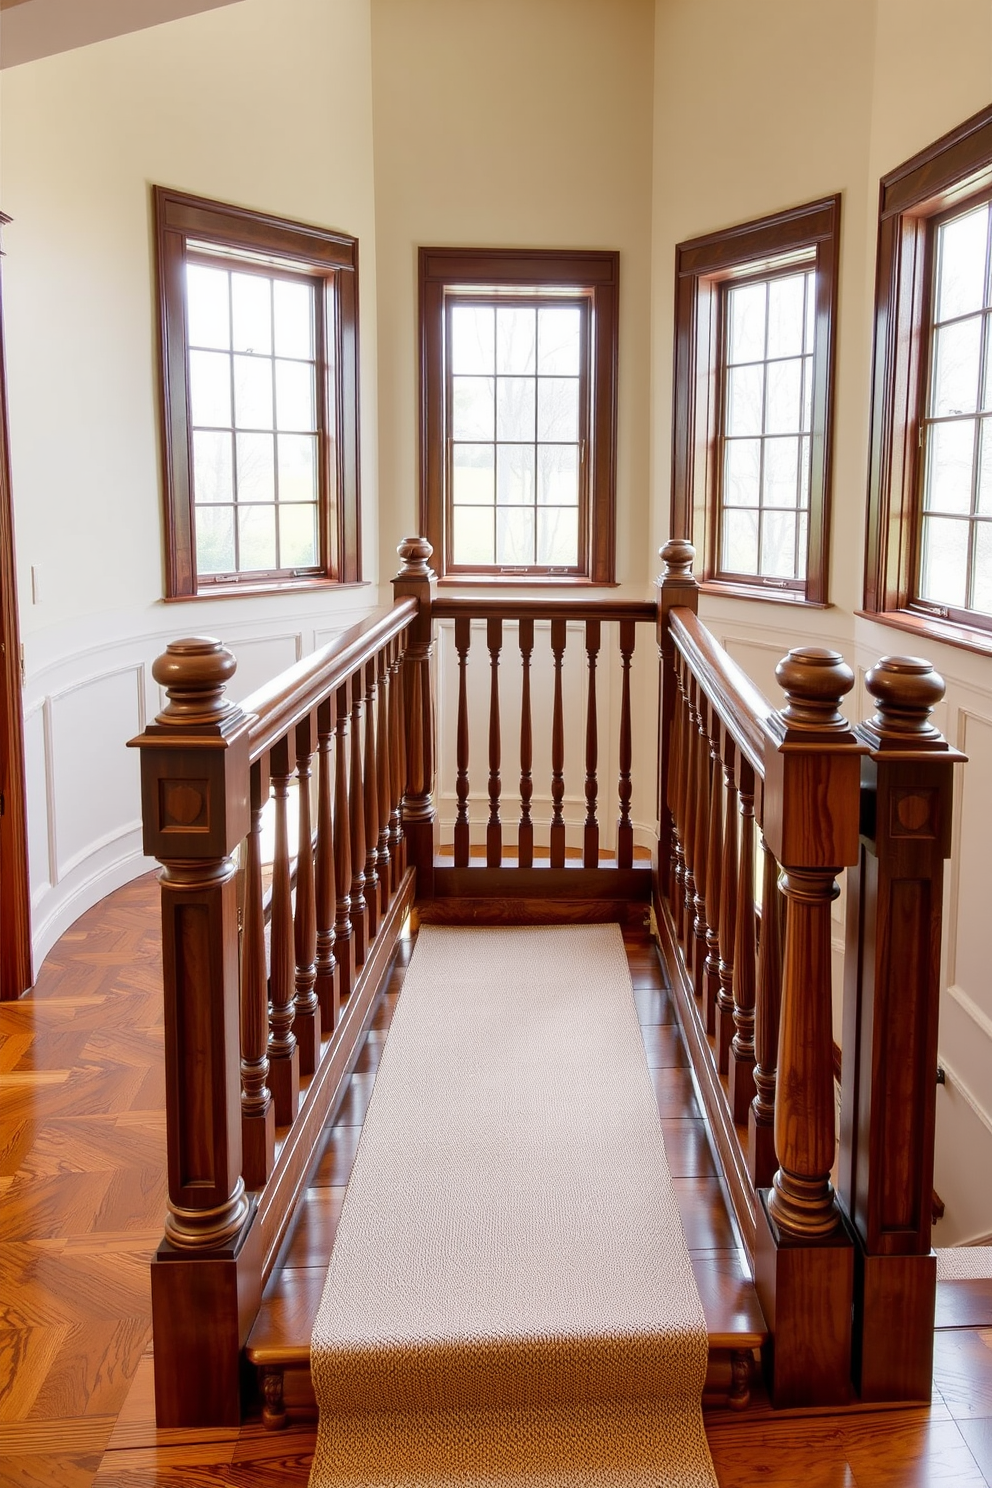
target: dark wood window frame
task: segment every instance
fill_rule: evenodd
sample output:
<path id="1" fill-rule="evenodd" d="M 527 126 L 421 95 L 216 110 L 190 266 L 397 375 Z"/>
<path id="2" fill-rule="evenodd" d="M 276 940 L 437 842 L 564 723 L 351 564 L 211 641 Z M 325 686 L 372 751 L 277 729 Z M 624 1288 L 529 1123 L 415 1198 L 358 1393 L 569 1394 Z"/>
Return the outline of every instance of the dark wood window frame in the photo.
<path id="1" fill-rule="evenodd" d="M 421 248 L 419 256 L 420 434 L 420 527 L 434 548 L 433 564 L 443 581 L 461 584 L 586 584 L 611 585 L 615 583 L 615 536 L 619 259 L 617 251 Z M 497 571 L 451 573 L 446 521 L 446 396 L 444 319 L 446 296 L 455 290 L 572 289 L 590 296 L 592 308 L 591 384 L 586 458 L 588 493 L 581 547 L 586 550 L 583 573 L 556 574 L 540 569 L 501 574 Z"/>
<path id="2" fill-rule="evenodd" d="M 881 178 L 876 273 L 864 608 L 862 615 L 918 635 L 992 655 L 992 629 L 948 619 L 914 601 L 920 482 L 919 440 L 928 372 L 931 228 L 934 219 L 992 189 L 992 110 L 989 106 Z"/>
<path id="3" fill-rule="evenodd" d="M 359 383 L 358 350 L 358 243 L 355 237 L 155 186 L 153 190 L 157 245 L 161 372 L 166 599 L 176 599 L 291 590 L 360 581 Z M 333 397 L 318 393 L 321 406 L 318 488 L 319 564 L 301 576 L 241 574 L 235 579 L 198 581 L 196 572 L 186 318 L 185 265 L 196 244 L 206 244 L 233 264 L 240 255 L 263 266 L 267 260 L 278 269 L 296 266 L 322 289 L 322 324 L 331 327 L 323 357 L 334 365 Z"/>
<path id="4" fill-rule="evenodd" d="M 704 590 L 741 597 L 824 606 L 828 603 L 828 549 L 832 430 L 833 373 L 835 357 L 840 208 L 840 195 L 836 195 L 681 243 L 676 248 L 673 421 L 672 536 L 690 539 L 698 549 L 697 570 Z M 805 578 L 783 588 L 780 580 L 717 577 L 717 557 L 722 360 L 721 290 L 727 283 L 782 272 L 791 264 L 816 269 L 816 331 L 813 364 L 813 393 L 808 552 Z"/>

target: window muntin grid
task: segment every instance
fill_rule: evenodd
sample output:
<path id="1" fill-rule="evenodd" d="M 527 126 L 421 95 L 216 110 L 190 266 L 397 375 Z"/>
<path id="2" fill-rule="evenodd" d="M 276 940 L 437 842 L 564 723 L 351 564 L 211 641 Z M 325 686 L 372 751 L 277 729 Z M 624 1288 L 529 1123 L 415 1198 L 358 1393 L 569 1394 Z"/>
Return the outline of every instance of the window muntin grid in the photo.
<path id="1" fill-rule="evenodd" d="M 299 576 L 320 571 L 319 476 L 322 392 L 320 372 L 320 286 L 313 277 L 265 271 L 255 264 L 212 256 L 207 259 L 190 258 L 186 265 L 187 346 L 193 505 L 198 580 L 219 582 L 237 576 Z"/>
<path id="2" fill-rule="evenodd" d="M 920 431 L 921 494 L 917 540 L 916 591 L 912 604 L 946 618 L 992 621 L 992 354 L 989 325 L 992 314 L 992 204 L 987 201 L 934 223 L 931 229 L 932 279 L 927 391 Z"/>
<path id="3" fill-rule="evenodd" d="M 539 294 L 502 290 L 497 296 L 449 292 L 445 298 L 446 514 L 450 571 L 580 573 L 586 566 L 587 487 L 585 454 L 588 425 L 590 334 L 590 298 L 551 289 Z"/>
<path id="4" fill-rule="evenodd" d="M 722 348 L 721 425 L 718 451 L 717 576 L 758 578 L 770 586 L 803 588 L 808 556 L 816 293 L 815 269 L 726 282 L 721 291 Z"/>

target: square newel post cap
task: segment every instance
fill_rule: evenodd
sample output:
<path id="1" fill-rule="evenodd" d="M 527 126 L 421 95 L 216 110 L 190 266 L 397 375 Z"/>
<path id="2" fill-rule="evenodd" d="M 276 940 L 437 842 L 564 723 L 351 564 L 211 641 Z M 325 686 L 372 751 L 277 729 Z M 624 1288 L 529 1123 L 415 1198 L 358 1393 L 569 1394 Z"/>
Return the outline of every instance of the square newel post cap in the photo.
<path id="1" fill-rule="evenodd" d="M 402 561 L 402 567 L 392 581 L 395 600 L 409 597 L 416 598 L 420 603 L 420 612 L 411 627 L 410 638 L 413 642 L 429 642 L 431 638 L 432 615 L 431 608 L 437 593 L 437 575 L 428 563 L 433 553 L 433 545 L 424 537 L 408 537 L 398 545 L 397 552 Z"/>
<path id="2" fill-rule="evenodd" d="M 234 654 L 213 637 L 190 637 L 171 642 L 151 666 L 154 679 L 167 690 L 168 703 L 142 734 L 127 742 L 141 751 L 143 838 L 144 853 L 163 861 L 225 858 L 247 834 L 249 824 L 248 781 L 250 716 L 223 695 L 237 668 Z"/>

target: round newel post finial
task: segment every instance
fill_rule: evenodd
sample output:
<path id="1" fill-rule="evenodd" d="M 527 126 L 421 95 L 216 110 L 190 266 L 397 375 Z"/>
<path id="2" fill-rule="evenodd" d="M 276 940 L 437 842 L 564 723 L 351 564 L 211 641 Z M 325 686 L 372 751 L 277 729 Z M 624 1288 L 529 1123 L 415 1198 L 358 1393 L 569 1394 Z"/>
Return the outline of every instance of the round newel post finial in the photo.
<path id="1" fill-rule="evenodd" d="M 875 702 L 877 711 L 867 727 L 881 739 L 911 745 L 934 742 L 942 739 L 940 732 L 929 719 L 933 709 L 943 698 L 945 690 L 944 680 L 927 660 L 911 656 L 885 656 L 867 674 L 865 680 L 866 689 Z"/>
<path id="2" fill-rule="evenodd" d="M 397 547 L 397 553 L 404 563 L 399 576 L 410 577 L 434 577 L 428 563 L 433 553 L 433 546 L 426 538 L 418 536 L 406 537 Z"/>
<path id="3" fill-rule="evenodd" d="M 153 678 L 166 689 L 169 701 L 156 720 L 158 724 L 176 726 L 215 724 L 225 720 L 235 706 L 223 696 L 226 686 L 235 673 L 237 664 L 233 653 L 218 640 L 210 637 L 189 637 L 169 643 L 165 652 L 156 659 L 152 667 Z"/>
<path id="4" fill-rule="evenodd" d="M 695 550 L 691 542 L 683 538 L 672 538 L 658 551 L 665 568 L 665 577 L 686 576 L 690 574 L 695 555 Z"/>
<path id="5" fill-rule="evenodd" d="M 850 725 L 840 711 L 840 702 L 854 685 L 854 674 L 837 651 L 817 647 L 792 648 L 776 667 L 776 677 L 788 700 L 781 712 L 781 717 L 789 731 L 835 734 L 850 733 Z"/>

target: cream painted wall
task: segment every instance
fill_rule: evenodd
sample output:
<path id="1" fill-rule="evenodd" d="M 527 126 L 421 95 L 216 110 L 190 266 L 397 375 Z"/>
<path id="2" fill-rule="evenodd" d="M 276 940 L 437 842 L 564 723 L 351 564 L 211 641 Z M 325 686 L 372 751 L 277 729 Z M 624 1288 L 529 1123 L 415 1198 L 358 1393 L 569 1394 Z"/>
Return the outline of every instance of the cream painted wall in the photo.
<path id="1" fill-rule="evenodd" d="M 369 0 L 246 0 L 208 12 L 4 71 L 2 79 L 2 202 L 13 221 L 5 235 L 4 287 L 19 593 L 25 657 L 35 946 L 37 964 L 62 929 L 88 904 L 141 869 L 136 756 L 123 745 L 160 706 L 149 665 L 170 637 L 214 633 L 232 645 L 241 662 L 231 693 L 239 697 L 352 621 L 377 601 L 376 281 Z M 339 592 L 173 604 L 162 603 L 162 532 L 157 415 L 155 284 L 149 184 L 156 183 L 352 232 L 360 238 L 362 449 L 365 586 Z M 80 738 L 85 744 L 86 770 L 78 779 Z M 94 800 L 103 802 L 101 823 L 90 820 Z"/>
<path id="2" fill-rule="evenodd" d="M 773 701 L 779 697 L 773 664 L 791 645 L 828 644 L 844 652 L 860 680 L 850 698 L 849 717 L 866 716 L 863 675 L 880 655 L 920 649 L 915 639 L 856 617 L 862 594 L 878 178 L 991 100 L 992 94 L 992 4 L 979 0 L 838 0 L 827 10 L 815 0 L 765 0 L 756 8 L 727 0 L 658 0 L 656 15 L 653 205 L 652 524 L 659 540 L 668 534 L 671 488 L 671 387 L 674 247 L 681 240 L 839 191 L 842 205 L 829 610 L 703 597 L 700 613 Z M 935 1244 L 954 1243 L 992 1232 L 992 1005 L 983 935 L 987 912 L 987 826 L 992 808 L 992 661 L 933 642 L 925 651 L 945 677 L 949 691 L 936 719 L 951 739 L 974 756 L 958 784 L 954 857 L 950 863 L 944 950 L 946 983 L 940 1050 L 949 1083 L 938 1094 L 937 1188 L 947 1204 L 947 1217 L 935 1230 Z M 843 963 L 841 904 L 835 914 L 835 984 L 840 989 Z"/>

